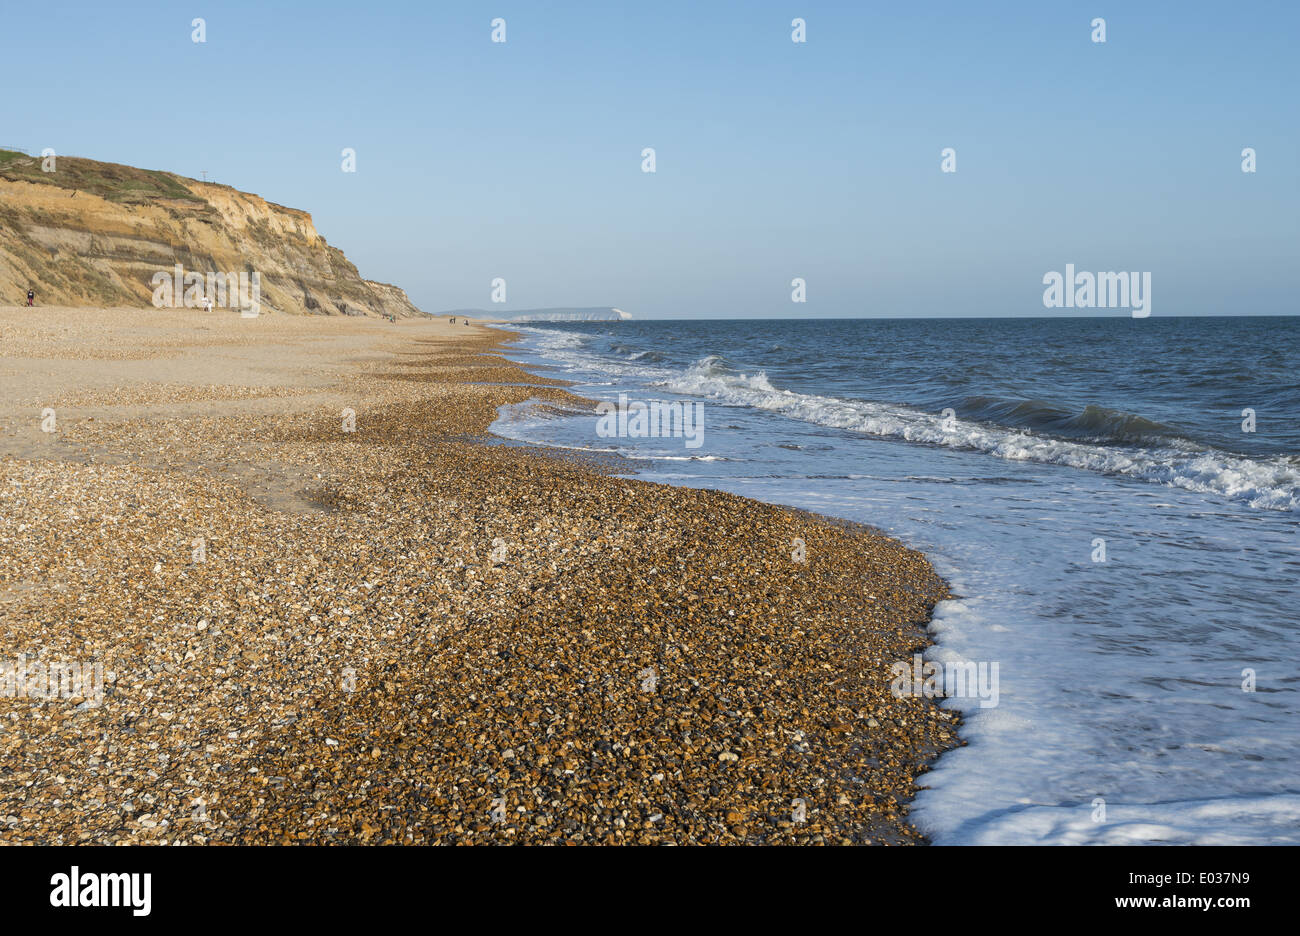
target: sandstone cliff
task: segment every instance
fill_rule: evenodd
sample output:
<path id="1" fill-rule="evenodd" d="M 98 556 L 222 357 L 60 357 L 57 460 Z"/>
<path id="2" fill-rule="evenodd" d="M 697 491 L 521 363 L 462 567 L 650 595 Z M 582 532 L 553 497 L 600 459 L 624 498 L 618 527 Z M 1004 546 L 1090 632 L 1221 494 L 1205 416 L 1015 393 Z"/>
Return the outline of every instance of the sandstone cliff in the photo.
<path id="1" fill-rule="evenodd" d="M 42 171 L 42 159 L 0 150 L 0 304 L 22 304 L 28 287 L 35 289 L 39 305 L 127 306 L 152 304 L 155 274 L 172 272 L 179 263 L 187 273 L 260 273 L 262 311 L 320 314 L 417 316 L 421 314 L 398 287 L 362 279 L 353 263 L 317 233 L 310 215 L 225 186 L 154 171 L 70 157 L 58 157 L 53 172 Z"/>

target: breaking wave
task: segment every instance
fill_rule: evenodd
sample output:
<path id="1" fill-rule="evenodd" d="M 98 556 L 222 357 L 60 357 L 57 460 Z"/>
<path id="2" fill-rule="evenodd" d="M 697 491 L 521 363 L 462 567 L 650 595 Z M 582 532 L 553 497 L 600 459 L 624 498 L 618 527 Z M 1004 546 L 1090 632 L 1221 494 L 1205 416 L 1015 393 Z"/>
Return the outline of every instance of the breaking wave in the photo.
<path id="1" fill-rule="evenodd" d="M 774 387 L 763 372 L 738 373 L 720 356 L 709 356 L 656 384 L 675 393 L 711 399 L 728 405 L 752 407 L 821 426 L 882 437 L 976 451 L 1012 461 L 1032 461 L 1131 477 L 1246 502 L 1252 507 L 1300 512 L 1300 459 L 1284 456 L 1253 459 L 1202 446 L 1179 435 L 1175 429 L 1134 415 L 1091 405 L 1076 413 L 1039 401 L 1015 401 L 978 397 L 968 398 L 954 410 L 962 414 L 952 419 L 906 406 L 799 393 Z"/>

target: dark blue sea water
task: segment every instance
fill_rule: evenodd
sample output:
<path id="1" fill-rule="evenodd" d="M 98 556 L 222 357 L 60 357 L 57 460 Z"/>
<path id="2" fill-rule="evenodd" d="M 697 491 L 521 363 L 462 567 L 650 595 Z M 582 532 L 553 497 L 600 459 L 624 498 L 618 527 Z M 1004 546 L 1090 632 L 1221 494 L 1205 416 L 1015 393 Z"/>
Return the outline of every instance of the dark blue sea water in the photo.
<path id="1" fill-rule="evenodd" d="M 591 413 L 543 413 L 527 405 L 505 409 L 493 430 L 505 437 L 638 456 L 636 477 L 733 492 L 874 524 L 928 554 L 959 596 L 935 610 L 933 661 L 998 663 L 998 705 L 961 697 L 943 702 L 964 711 L 967 746 L 943 755 L 914 804 L 913 819 L 939 843 L 1300 842 L 1300 318 L 1186 318 L 672 321 L 520 325 L 513 358 L 576 382 L 575 392 L 600 400 L 701 402 L 705 424 L 698 448 L 683 438 L 606 437 Z"/>

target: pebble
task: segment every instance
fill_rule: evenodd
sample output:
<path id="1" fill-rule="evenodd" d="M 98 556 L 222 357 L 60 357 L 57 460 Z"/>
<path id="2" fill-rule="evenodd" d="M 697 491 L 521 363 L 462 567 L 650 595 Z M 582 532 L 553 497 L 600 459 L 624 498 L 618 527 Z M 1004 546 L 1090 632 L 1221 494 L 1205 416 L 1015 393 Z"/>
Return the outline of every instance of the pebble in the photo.
<path id="1" fill-rule="evenodd" d="M 628 466 L 602 457 L 501 445 L 486 433 L 500 405 L 593 407 L 554 380 L 530 375 L 499 355 L 503 332 L 463 336 L 452 344 L 388 322 L 381 343 L 343 368 L 331 343 L 313 345 L 329 389 L 147 386 L 105 393 L 93 420 L 79 418 L 78 400 L 59 401 L 59 431 L 40 457 L 0 459 L 0 605 L 6 658 L 96 661 L 105 672 L 103 705 L 0 697 L 0 843 L 391 843 L 776 844 L 924 842 L 905 814 L 919 778 L 937 752 L 957 744 L 956 725 L 929 700 L 891 696 L 889 664 L 925 650 L 929 611 L 948 591 L 924 557 L 874 530 L 717 492 L 687 490 L 613 477 Z M 318 323 L 325 334 L 367 335 L 365 322 Z M 241 343 L 217 329 L 199 339 L 235 356 Z M 164 408 L 146 419 L 115 416 L 115 404 Z M 807 561 L 792 570 L 788 546 L 797 537 L 808 544 Z M 145 343 L 139 354 L 165 356 L 183 346 Z M 194 834 L 194 799 L 207 803 L 201 837 Z M 791 822 L 792 799 L 806 800 L 807 822 Z M 342 408 L 356 411 L 355 432 L 341 431 Z M 143 801 L 149 816 L 122 822 Z M 279 340 L 273 319 L 260 341 Z M 508 561 L 492 566 L 501 542 Z"/>

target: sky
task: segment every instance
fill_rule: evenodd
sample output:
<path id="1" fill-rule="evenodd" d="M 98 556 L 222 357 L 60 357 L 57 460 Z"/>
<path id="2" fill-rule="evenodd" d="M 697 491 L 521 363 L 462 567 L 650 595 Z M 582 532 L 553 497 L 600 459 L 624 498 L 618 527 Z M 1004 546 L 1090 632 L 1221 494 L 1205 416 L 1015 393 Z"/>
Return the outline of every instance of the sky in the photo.
<path id="1" fill-rule="evenodd" d="M 1151 315 L 1300 314 L 1294 280 L 1300 248 L 1300 4 L 1161 2 L 677 2 L 217 2 L 5 4 L 3 27 L 8 68 L 0 104 L 0 145 L 99 159 L 222 182 L 312 214 L 318 230 L 369 278 L 399 284 L 424 311 L 614 305 L 640 318 L 1078 315 L 1082 310 L 1045 310 L 1043 276 L 1066 270 L 1151 272 Z M 506 303 L 491 303 L 492 280 L 506 280 Z M 1241 171 L 1245 147 L 1256 150 L 1256 172 Z M 942 172 L 942 150 L 954 149 L 956 172 Z M 806 23 L 806 42 L 792 42 L 794 18 Z M 356 172 L 342 171 L 344 147 L 354 149 Z M 495 18 L 505 19 L 505 42 L 491 41 Z M 193 42 L 194 18 L 205 20 L 205 42 Z M 792 302 L 794 278 L 803 278 L 805 302 Z M 655 150 L 655 173 L 642 171 L 646 147 Z M 1106 42 L 1092 41 L 1097 17 L 1105 19 Z"/>

